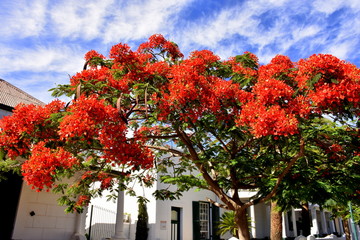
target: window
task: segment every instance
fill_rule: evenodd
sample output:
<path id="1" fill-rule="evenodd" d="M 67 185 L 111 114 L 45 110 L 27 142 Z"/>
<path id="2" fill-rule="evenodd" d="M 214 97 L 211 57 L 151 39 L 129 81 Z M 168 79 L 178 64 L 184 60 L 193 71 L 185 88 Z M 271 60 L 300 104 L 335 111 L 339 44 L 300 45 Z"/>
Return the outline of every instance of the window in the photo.
<path id="1" fill-rule="evenodd" d="M 219 237 L 216 233 L 216 225 L 219 220 L 219 208 L 210 204 L 211 203 L 205 202 L 193 202 L 193 240 L 216 240 L 220 239 Z"/>
<path id="2" fill-rule="evenodd" d="M 209 204 L 204 202 L 200 202 L 199 205 L 199 214 L 200 232 L 200 239 L 209 239 Z"/>

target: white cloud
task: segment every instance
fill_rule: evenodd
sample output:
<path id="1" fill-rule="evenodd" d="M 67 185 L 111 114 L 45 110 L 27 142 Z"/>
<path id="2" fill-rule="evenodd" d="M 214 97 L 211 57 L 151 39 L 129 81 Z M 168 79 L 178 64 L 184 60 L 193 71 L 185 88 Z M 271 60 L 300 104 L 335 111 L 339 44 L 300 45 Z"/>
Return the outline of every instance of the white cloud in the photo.
<path id="1" fill-rule="evenodd" d="M 174 24 L 178 16 L 176 14 L 180 12 L 191 0 L 184 0 L 180 1 L 176 0 L 150 0 L 146 1 L 127 1 L 128 5 L 115 6 L 110 19 L 104 28 L 103 39 L 105 43 L 123 41 L 136 40 L 149 37 L 151 35 L 157 33 L 168 33 L 176 30 L 174 28 Z"/>
<path id="2" fill-rule="evenodd" d="M 12 1 L 5 1 L 2 5 L 2 12 L 1 17 L 2 25 L 0 29 L 0 35 L 3 37 L 12 37 L 23 38 L 31 36 L 37 36 L 43 32 L 46 21 L 46 14 L 47 0 L 36 0 L 32 1 L 22 0 L 16 0 Z"/>
<path id="3" fill-rule="evenodd" d="M 321 31 L 321 27 L 318 25 L 310 25 L 308 26 L 304 26 L 304 27 L 297 30 L 292 33 L 293 39 L 296 41 L 309 37 L 311 37 L 317 34 Z"/>
<path id="4" fill-rule="evenodd" d="M 356 42 L 352 40 L 348 40 L 340 43 L 340 42 L 335 45 L 332 45 L 324 50 L 325 53 L 328 53 L 333 55 L 341 59 L 347 59 L 349 56 L 353 51 L 354 47 L 356 47 Z"/>
<path id="5" fill-rule="evenodd" d="M 76 1 L 68 0 L 66 1 L 61 1 L 51 7 L 50 12 L 51 26 L 53 27 L 52 31 L 56 34 L 61 37 L 68 37 L 74 39 L 79 38 L 89 40 L 100 37 L 106 20 L 107 14 L 116 10 L 112 8 L 114 0 L 93 1 L 80 0 Z"/>
<path id="6" fill-rule="evenodd" d="M 317 0 L 313 2 L 313 7 L 316 11 L 327 14 L 331 14 L 342 7 L 345 3 L 345 1 L 343 0 Z"/>
<path id="7" fill-rule="evenodd" d="M 49 71 L 60 72 L 67 72 L 71 74 L 81 70 L 82 66 L 84 62 L 83 57 L 83 53 L 81 50 L 67 47 L 65 46 L 57 46 L 52 48 L 44 46 L 38 46 L 34 48 L 27 48 L 25 47 L 16 49 L 0 45 L 1 52 L 0 53 L 0 74 L 3 74 L 7 72 L 26 71 L 37 72 L 45 72 Z"/>
<path id="8" fill-rule="evenodd" d="M 178 33 L 179 38 L 187 45 L 194 43 L 208 47 L 214 47 L 221 41 L 225 39 L 233 37 L 236 34 L 244 36 L 248 36 L 250 32 L 252 32 L 254 28 L 259 22 L 253 18 L 251 11 L 247 11 L 242 8 L 238 7 L 239 8 L 224 9 L 214 16 L 205 17 L 199 22 L 194 22 L 189 24 L 189 26 L 180 33 Z"/>
<path id="9" fill-rule="evenodd" d="M 312 5 L 315 10 L 322 13 L 329 15 L 340 9 L 345 7 L 347 8 L 355 13 L 360 11 L 360 1 L 356 0 L 315 0 Z"/>

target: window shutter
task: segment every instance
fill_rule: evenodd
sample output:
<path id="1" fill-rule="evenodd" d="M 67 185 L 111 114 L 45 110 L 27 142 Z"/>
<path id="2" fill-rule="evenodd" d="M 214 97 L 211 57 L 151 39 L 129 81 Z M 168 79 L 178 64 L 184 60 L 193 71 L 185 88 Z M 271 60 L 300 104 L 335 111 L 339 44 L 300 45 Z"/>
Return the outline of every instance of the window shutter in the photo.
<path id="1" fill-rule="evenodd" d="M 217 234 L 217 230 L 218 230 L 217 226 L 220 220 L 220 214 L 219 207 L 212 205 L 212 232 L 213 240 L 220 240 L 220 235 Z"/>
<path id="2" fill-rule="evenodd" d="M 199 212 L 199 202 L 193 201 L 192 204 L 193 210 L 192 208 L 193 214 L 193 240 L 200 240 L 200 229 Z"/>

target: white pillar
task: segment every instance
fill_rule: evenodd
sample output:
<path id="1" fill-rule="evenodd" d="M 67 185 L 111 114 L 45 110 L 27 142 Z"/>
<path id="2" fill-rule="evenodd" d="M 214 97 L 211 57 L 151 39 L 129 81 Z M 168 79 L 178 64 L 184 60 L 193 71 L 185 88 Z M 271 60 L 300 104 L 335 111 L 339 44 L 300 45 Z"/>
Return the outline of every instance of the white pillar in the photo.
<path id="1" fill-rule="evenodd" d="M 292 208 L 291 212 L 292 210 L 292 223 L 293 225 L 294 237 L 298 236 L 297 235 L 297 230 L 296 221 L 296 217 L 294 208 Z"/>
<path id="2" fill-rule="evenodd" d="M 327 226 L 326 219 L 324 211 L 320 211 L 321 220 L 322 230 L 323 231 L 322 234 L 327 234 Z"/>
<path id="3" fill-rule="evenodd" d="M 340 218 L 338 218 L 339 222 L 340 230 L 341 234 L 342 234 L 346 233 L 344 231 L 343 222 L 341 221 L 344 221 Z"/>
<path id="4" fill-rule="evenodd" d="M 312 224 L 311 233 L 312 235 L 319 234 L 318 224 L 317 219 L 317 215 L 315 206 L 312 206 L 311 208 Z"/>
<path id="5" fill-rule="evenodd" d="M 330 221 L 330 227 L 331 233 L 332 233 L 336 232 L 335 224 L 334 223 L 335 219 L 331 220 Z"/>
<path id="6" fill-rule="evenodd" d="M 124 234 L 123 229 L 124 223 L 123 225 L 124 209 L 124 192 L 119 189 L 117 203 L 116 224 L 115 222 L 115 234 L 116 235 L 112 236 L 111 240 L 125 240 L 127 239 Z"/>
<path id="7" fill-rule="evenodd" d="M 82 213 L 76 213 L 75 231 L 75 232 L 72 239 L 77 240 L 86 240 L 85 234 L 86 216 L 88 208 L 86 207 L 84 207 L 84 209 Z"/>
<path id="8" fill-rule="evenodd" d="M 288 225 L 287 212 L 283 212 L 282 215 L 282 237 L 285 239 L 288 235 Z"/>
<path id="9" fill-rule="evenodd" d="M 250 210 L 251 224 L 250 222 L 251 228 L 251 232 L 252 238 L 256 238 L 256 228 L 255 223 L 256 225 L 255 212 L 255 206 L 253 205 L 250 206 Z"/>
<path id="10" fill-rule="evenodd" d="M 267 218 L 266 225 L 266 230 L 267 228 L 270 233 L 271 229 L 270 231 L 271 225 L 271 205 L 269 204 L 264 205 L 266 206 L 266 220 Z"/>

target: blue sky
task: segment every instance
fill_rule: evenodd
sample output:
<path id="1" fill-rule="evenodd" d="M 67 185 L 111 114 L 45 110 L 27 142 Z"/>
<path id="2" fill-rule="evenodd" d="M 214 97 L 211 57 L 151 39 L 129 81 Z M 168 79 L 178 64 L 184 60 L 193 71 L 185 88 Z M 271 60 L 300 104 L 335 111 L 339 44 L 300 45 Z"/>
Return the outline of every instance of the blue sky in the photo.
<path id="1" fill-rule="evenodd" d="M 178 44 L 185 55 L 194 50 L 207 49 L 211 50 L 224 59 L 248 51 L 255 53 L 263 64 L 267 63 L 277 54 L 289 55 L 293 62 L 316 53 L 329 53 L 360 66 L 360 0 L 354 0 L 247 0 L 101 0 L 0 0 L 0 77 L 45 102 L 49 102 L 52 98 L 48 90 L 59 84 L 66 84 L 70 76 L 81 70 L 84 63 L 83 56 L 89 50 L 93 49 L 107 56 L 111 46 L 120 42 L 126 43 L 135 49 L 152 34 L 159 33 Z"/>

